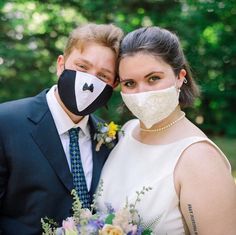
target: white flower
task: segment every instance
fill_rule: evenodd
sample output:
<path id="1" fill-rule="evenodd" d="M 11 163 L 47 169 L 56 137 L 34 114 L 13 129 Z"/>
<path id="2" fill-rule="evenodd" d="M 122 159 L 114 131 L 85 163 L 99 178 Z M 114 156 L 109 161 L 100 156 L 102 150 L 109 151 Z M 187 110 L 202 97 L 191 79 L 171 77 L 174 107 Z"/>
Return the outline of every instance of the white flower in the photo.
<path id="1" fill-rule="evenodd" d="M 92 216 L 92 214 L 90 210 L 86 208 L 84 208 L 81 212 L 80 217 L 81 215 L 81 219 L 83 219 L 87 220 L 91 218 Z"/>
<path id="2" fill-rule="evenodd" d="M 106 137 L 105 141 L 106 143 L 110 143 L 113 139 L 110 137 Z"/>
<path id="3" fill-rule="evenodd" d="M 115 218 L 113 220 L 113 225 L 118 226 L 120 226 L 125 232 L 126 233 L 127 233 L 133 229 L 133 227 L 131 223 L 132 221 L 132 217 L 130 212 L 128 208 L 124 208 L 120 210 L 115 213 Z"/>

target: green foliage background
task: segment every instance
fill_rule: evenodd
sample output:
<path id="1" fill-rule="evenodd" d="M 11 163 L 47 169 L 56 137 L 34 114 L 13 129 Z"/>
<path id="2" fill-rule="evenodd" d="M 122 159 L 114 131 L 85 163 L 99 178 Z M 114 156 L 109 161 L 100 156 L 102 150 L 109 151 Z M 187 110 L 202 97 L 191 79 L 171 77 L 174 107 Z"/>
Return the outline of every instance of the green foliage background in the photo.
<path id="1" fill-rule="evenodd" d="M 157 25 L 168 28 L 179 35 L 186 55 L 191 65 L 193 73 L 202 90 L 202 97 L 197 100 L 193 109 L 186 110 L 189 118 L 208 134 L 236 137 L 236 110 L 235 106 L 236 102 L 236 56 L 236 46 L 235 42 L 236 36 L 236 0 L 223 1 L 215 0 L 125 0 L 95 1 L 87 0 L 73 0 L 29 1 L 25 0 L 11 1 L 0 0 L 0 27 L 1 31 L 0 38 L 0 102 L 34 95 L 43 89 L 50 86 L 56 82 L 57 78 L 55 74 L 57 56 L 62 53 L 68 34 L 77 26 L 85 22 L 108 23 L 114 23 L 127 32 L 142 26 Z M 112 119 L 122 124 L 131 116 L 125 109 L 119 107 L 122 103 L 118 87 L 109 103 L 109 110 L 102 109 L 97 112 L 107 120 Z"/>

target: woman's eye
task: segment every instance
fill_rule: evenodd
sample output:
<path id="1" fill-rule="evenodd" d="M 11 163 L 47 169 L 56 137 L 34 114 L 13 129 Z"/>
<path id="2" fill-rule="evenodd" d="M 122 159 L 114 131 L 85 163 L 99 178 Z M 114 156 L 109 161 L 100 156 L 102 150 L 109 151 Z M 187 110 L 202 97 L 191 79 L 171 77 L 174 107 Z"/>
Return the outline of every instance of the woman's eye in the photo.
<path id="1" fill-rule="evenodd" d="M 150 76 L 148 80 L 150 83 L 160 80 L 160 77 L 158 76 L 152 76 L 151 78 Z"/>
<path id="2" fill-rule="evenodd" d="M 124 86 L 129 88 L 133 88 L 135 86 L 135 82 L 131 81 L 127 81 L 123 83 Z"/>

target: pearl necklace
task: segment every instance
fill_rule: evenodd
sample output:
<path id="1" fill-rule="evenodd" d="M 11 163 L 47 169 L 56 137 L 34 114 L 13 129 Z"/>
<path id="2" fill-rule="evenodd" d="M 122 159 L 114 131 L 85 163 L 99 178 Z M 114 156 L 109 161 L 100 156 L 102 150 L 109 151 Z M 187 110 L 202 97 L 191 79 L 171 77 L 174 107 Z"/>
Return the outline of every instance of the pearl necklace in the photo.
<path id="1" fill-rule="evenodd" d="M 146 132 L 159 132 L 169 128 L 175 124 L 179 121 L 183 119 L 185 117 L 185 113 L 183 112 L 181 113 L 183 113 L 179 118 L 165 126 L 155 129 L 145 129 L 140 127 L 140 130 Z"/>

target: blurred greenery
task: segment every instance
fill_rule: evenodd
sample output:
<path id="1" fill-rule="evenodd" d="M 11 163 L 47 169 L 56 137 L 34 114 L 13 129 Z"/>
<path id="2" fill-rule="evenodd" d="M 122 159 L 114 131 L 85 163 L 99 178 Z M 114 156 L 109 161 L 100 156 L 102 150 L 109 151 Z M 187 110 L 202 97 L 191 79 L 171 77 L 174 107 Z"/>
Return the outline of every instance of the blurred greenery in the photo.
<path id="1" fill-rule="evenodd" d="M 236 140 L 235 138 L 217 137 L 215 136 L 210 139 L 217 144 L 227 157 L 229 160 L 231 164 L 233 172 L 234 177 L 236 178 L 236 153 L 235 148 L 236 144 Z"/>
<path id="2" fill-rule="evenodd" d="M 207 134 L 228 137 L 236 137 L 236 91 L 236 45 L 235 41 L 236 35 L 236 0 L 218 0 L 131 0 L 127 1 L 121 0 L 104 1 L 100 0 L 66 0 L 35 1 L 23 0 L 8 1 L 0 0 L 0 26 L 1 30 L 0 39 L 0 102 L 34 95 L 43 89 L 50 86 L 56 82 L 56 60 L 58 55 L 62 54 L 67 37 L 75 27 L 85 22 L 108 23 L 114 23 L 127 32 L 142 26 L 159 25 L 175 32 L 180 38 L 187 58 L 191 65 L 193 74 L 201 88 L 202 96 L 196 100 L 194 108 L 186 110 L 188 117 Z M 131 117 L 128 111 L 119 106 L 122 104 L 118 87 L 109 103 L 109 110 L 102 109 L 97 112 L 107 120 L 111 119 L 122 124 Z M 234 142 L 222 139 L 223 146 L 228 146 L 229 151 L 235 152 L 235 146 Z"/>

